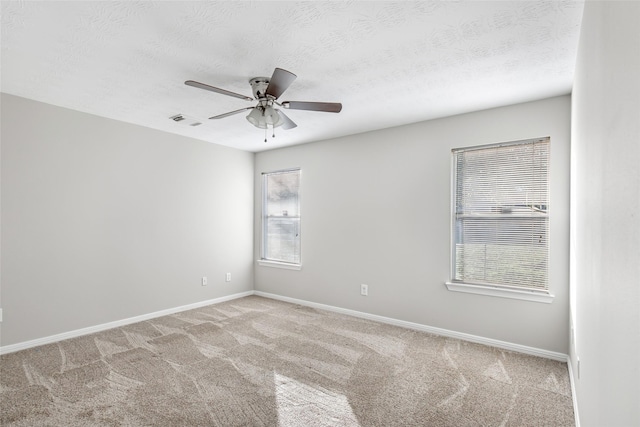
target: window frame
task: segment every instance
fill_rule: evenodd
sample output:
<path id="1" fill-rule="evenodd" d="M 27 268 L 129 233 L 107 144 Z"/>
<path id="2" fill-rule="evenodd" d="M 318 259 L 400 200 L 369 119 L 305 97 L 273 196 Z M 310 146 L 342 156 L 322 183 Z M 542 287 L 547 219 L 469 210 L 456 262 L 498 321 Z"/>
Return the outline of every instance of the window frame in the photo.
<path id="1" fill-rule="evenodd" d="M 294 167 L 261 173 L 261 224 L 260 257 L 257 261 L 258 265 L 262 266 L 293 270 L 301 270 L 302 266 L 302 232 L 301 194 L 302 172 L 301 167 Z M 298 256 L 299 262 L 290 262 L 281 260 L 266 258 L 267 236 L 267 228 L 268 211 L 266 186 L 268 176 L 278 174 L 289 173 L 292 172 L 297 172 L 299 177 L 298 196 L 298 215 L 291 218 L 297 218 L 299 223 L 298 228 L 299 241 L 298 248 Z"/>
<path id="2" fill-rule="evenodd" d="M 550 291 L 550 276 L 549 259 L 551 241 L 550 237 L 551 231 L 550 196 L 551 179 L 550 164 L 551 148 L 550 137 L 537 138 L 457 148 L 451 150 L 450 208 L 450 266 L 449 279 L 445 284 L 448 290 L 452 291 L 514 299 L 545 303 L 551 303 L 555 297 Z M 455 279 L 457 270 L 456 259 L 456 242 L 457 208 L 456 204 L 458 171 L 457 164 L 457 153 L 460 152 L 525 144 L 530 144 L 544 140 L 548 142 L 549 158 L 547 165 L 547 183 L 549 187 L 546 216 L 547 224 L 547 278 L 546 289 L 534 289 L 503 284 L 477 283 Z"/>

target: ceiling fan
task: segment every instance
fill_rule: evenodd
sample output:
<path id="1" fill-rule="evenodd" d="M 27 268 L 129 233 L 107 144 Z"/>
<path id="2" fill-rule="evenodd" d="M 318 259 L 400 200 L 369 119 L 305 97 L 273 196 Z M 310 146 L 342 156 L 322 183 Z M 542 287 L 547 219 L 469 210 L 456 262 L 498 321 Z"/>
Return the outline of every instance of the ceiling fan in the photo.
<path id="1" fill-rule="evenodd" d="M 251 110 L 246 117 L 249 122 L 260 129 L 264 129 L 280 127 L 287 129 L 295 128 L 297 125 L 279 109 L 276 106 L 288 109 L 339 113 L 342 108 L 342 103 L 291 101 L 278 102 L 278 99 L 293 82 L 297 76 L 289 71 L 276 67 L 271 78 L 265 77 L 253 77 L 249 82 L 252 88 L 254 98 L 191 80 L 184 81 L 186 85 L 250 101 L 258 100 L 257 105 L 210 117 L 209 119 L 220 119 Z"/>

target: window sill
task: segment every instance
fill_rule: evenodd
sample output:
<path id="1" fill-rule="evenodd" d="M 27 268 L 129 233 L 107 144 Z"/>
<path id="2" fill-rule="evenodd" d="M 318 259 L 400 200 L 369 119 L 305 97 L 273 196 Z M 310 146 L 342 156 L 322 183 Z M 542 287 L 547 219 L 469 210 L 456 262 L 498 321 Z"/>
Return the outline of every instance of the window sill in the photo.
<path id="1" fill-rule="evenodd" d="M 258 265 L 268 267 L 278 268 L 292 270 L 301 270 L 302 266 L 301 264 L 293 264 L 261 259 L 257 261 Z"/>
<path id="2" fill-rule="evenodd" d="M 549 304 L 552 302 L 555 296 L 551 294 L 543 292 L 509 289 L 484 285 L 474 285 L 462 283 L 458 283 L 446 282 L 447 289 L 451 291 L 476 294 L 482 295 L 499 297 L 512 299 L 516 299 Z"/>

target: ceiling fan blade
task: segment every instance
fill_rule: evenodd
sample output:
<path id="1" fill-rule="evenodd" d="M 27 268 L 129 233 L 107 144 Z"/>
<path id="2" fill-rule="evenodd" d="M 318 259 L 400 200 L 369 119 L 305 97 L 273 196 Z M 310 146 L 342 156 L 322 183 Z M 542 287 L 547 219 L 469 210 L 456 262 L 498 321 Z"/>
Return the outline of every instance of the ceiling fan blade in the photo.
<path id="1" fill-rule="evenodd" d="M 272 96 L 276 99 L 280 97 L 296 78 L 296 75 L 286 70 L 279 68 L 275 68 L 274 72 L 269 82 L 269 84 L 266 90 L 266 94 Z"/>
<path id="2" fill-rule="evenodd" d="M 297 125 L 287 116 L 280 110 L 276 110 L 278 114 L 281 118 L 283 121 L 282 128 L 286 130 L 291 129 L 297 127 Z"/>
<path id="3" fill-rule="evenodd" d="M 304 110 L 315 111 L 328 112 L 339 113 L 342 109 L 342 103 L 312 102 L 290 101 L 284 101 L 281 105 L 286 108 L 291 109 Z"/>
<path id="4" fill-rule="evenodd" d="M 209 119 L 219 119 L 234 115 L 254 108 L 256 107 L 248 107 L 244 108 L 226 113 L 215 116 L 210 117 Z"/>
<path id="5" fill-rule="evenodd" d="M 202 89 L 207 90 L 221 94 L 230 96 L 251 101 L 253 101 L 253 98 L 240 94 L 222 89 L 215 87 L 202 83 L 191 80 L 184 81 L 186 85 Z"/>

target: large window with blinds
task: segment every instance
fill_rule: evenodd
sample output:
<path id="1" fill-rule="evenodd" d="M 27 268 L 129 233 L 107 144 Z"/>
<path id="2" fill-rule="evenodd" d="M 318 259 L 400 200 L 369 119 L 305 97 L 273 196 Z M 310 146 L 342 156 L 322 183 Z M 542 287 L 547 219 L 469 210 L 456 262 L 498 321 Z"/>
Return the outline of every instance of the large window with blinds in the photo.
<path id="1" fill-rule="evenodd" d="M 549 167 L 550 143 L 549 138 L 535 139 L 452 150 L 454 173 L 453 181 L 452 282 L 532 292 L 548 293 L 549 215 Z"/>
<path id="2" fill-rule="evenodd" d="M 301 172 L 299 168 L 274 172 L 263 173 L 262 234 L 262 242 L 261 261 L 283 264 L 293 267 L 300 265 L 300 181 Z"/>

